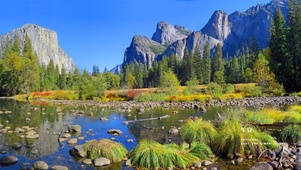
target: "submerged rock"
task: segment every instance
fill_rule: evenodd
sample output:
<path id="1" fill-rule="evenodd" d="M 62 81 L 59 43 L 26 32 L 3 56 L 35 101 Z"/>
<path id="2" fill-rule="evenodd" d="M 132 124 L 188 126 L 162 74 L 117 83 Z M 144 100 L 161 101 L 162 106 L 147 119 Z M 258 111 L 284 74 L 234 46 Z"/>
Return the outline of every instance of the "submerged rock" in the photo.
<path id="1" fill-rule="evenodd" d="M 255 164 L 250 170 L 273 170 L 273 167 L 267 163 L 265 162 L 259 162 Z"/>
<path id="2" fill-rule="evenodd" d="M 0 164 L 3 166 L 8 166 L 14 164 L 18 162 L 18 159 L 14 156 L 3 156 L 0 160 Z"/>

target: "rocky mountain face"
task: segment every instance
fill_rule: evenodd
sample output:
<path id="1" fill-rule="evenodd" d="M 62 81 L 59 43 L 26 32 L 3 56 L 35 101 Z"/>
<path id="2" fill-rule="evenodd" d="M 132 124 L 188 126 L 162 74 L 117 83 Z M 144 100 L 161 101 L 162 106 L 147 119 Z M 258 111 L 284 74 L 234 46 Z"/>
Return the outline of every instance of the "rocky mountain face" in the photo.
<path id="1" fill-rule="evenodd" d="M 265 5 L 258 5 L 250 8 L 244 12 L 239 12 L 237 11 L 229 15 L 220 10 L 215 11 L 205 26 L 199 31 L 195 31 L 193 32 L 181 26 L 173 26 L 165 22 L 159 22 L 157 25 L 156 30 L 151 39 L 141 36 L 135 36 L 132 41 L 130 47 L 127 48 L 125 52 L 123 64 L 134 62 L 134 63 L 141 62 L 151 68 L 153 61 L 161 59 L 163 55 L 167 56 L 176 55 L 178 59 L 182 59 L 184 54 L 185 47 L 187 47 L 190 53 L 194 51 L 197 43 L 202 53 L 204 45 L 208 43 L 212 53 L 219 42 L 223 46 L 223 50 L 225 55 L 233 56 L 237 50 L 241 50 L 243 48 L 249 47 L 251 38 L 256 37 L 260 49 L 266 48 L 268 44 L 269 35 L 268 31 L 271 19 L 272 19 L 277 8 L 281 9 L 285 17 L 287 16 L 287 12 L 288 0 L 272 0 L 271 2 Z"/>
<path id="2" fill-rule="evenodd" d="M 31 40 L 33 50 L 37 56 L 40 65 L 44 64 L 47 65 L 51 61 L 49 60 L 53 58 L 54 64 L 58 66 L 59 70 L 64 67 L 68 72 L 73 70 L 75 69 L 75 65 L 73 61 L 61 48 L 58 43 L 57 32 L 42 27 L 34 24 L 27 24 L 23 26 L 19 28 L 15 29 L 8 33 L 0 36 L 0 54 L 1 54 L 5 45 L 7 38 L 8 38 L 12 43 L 15 38 L 18 38 L 20 45 L 21 50 L 22 50 L 24 46 L 24 42 L 26 34 L 28 35 Z"/>

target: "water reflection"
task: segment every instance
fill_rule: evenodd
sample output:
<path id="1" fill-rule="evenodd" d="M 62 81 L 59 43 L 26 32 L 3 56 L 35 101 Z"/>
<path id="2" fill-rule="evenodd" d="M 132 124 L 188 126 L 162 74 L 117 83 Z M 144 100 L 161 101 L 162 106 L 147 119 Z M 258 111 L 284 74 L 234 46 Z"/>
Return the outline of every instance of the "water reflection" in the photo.
<path id="1" fill-rule="evenodd" d="M 72 125 L 77 124 L 81 126 L 82 132 L 77 135 L 73 135 L 71 138 L 83 137 L 83 140 L 78 140 L 77 144 L 82 144 L 89 140 L 95 139 L 98 140 L 105 138 L 111 139 L 114 137 L 114 141 L 122 143 L 129 151 L 133 149 L 141 139 L 149 139 L 164 143 L 174 142 L 177 143 L 181 142 L 178 134 L 172 135 L 167 132 L 174 126 L 180 128 L 186 119 L 192 116 L 202 117 L 207 120 L 213 120 L 216 114 L 224 110 L 221 108 L 211 108 L 205 113 L 194 110 L 180 110 L 177 114 L 173 109 L 166 110 L 162 108 L 157 108 L 140 113 L 134 110 L 129 113 L 120 113 L 117 111 L 107 110 L 103 111 L 101 108 L 93 107 L 79 107 L 59 105 L 63 112 L 56 112 L 58 105 L 48 105 L 47 103 L 39 102 L 34 105 L 29 103 L 22 103 L 12 100 L 0 99 L 0 111 L 12 111 L 12 114 L 0 114 L 0 124 L 4 124 L 4 128 L 10 127 L 11 133 L 0 134 L 0 150 L 8 151 L 5 155 L 15 155 L 20 160 L 17 164 L 7 167 L 0 167 L 4 169 L 20 169 L 22 163 L 27 162 L 31 165 L 36 161 L 42 160 L 51 166 L 56 165 L 62 165 L 66 166 L 70 169 L 96 169 L 91 166 L 83 165 L 80 160 L 76 160 L 69 154 L 69 150 L 74 146 L 67 145 L 67 141 L 59 143 L 58 138 L 60 133 L 65 133 L 68 125 Z M 32 128 L 39 134 L 39 139 L 28 139 L 14 132 L 16 126 L 21 128 L 24 126 Z M 163 119 L 156 119 L 124 124 L 125 121 L 138 119 L 157 118 L 166 115 L 170 117 Z M 73 114 L 74 110 L 83 110 L 84 112 L 91 111 L 95 114 L 92 118 L 85 115 L 81 116 L 77 114 Z M 127 169 L 123 163 L 117 163 L 101 169 Z M 107 133 L 108 129 L 118 129 L 123 132 L 121 136 L 113 136 Z M 14 142 L 18 142 L 22 144 L 21 148 L 16 150 L 11 146 Z M 108 121 L 99 120 L 100 117 L 107 117 Z M 36 154 L 32 154 L 32 150 L 37 150 Z M 132 142 L 127 141 L 132 138 Z"/>

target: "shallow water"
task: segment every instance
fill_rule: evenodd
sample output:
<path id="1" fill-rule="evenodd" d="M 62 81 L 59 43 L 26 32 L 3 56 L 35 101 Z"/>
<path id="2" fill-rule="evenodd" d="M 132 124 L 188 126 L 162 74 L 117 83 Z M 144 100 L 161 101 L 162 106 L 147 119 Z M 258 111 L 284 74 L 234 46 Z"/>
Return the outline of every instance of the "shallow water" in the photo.
<path id="1" fill-rule="evenodd" d="M 52 105 L 45 103 L 22 103 L 12 100 L 4 99 L 0 99 L 0 111 L 8 110 L 13 112 L 10 115 L 0 114 L 0 123 L 5 127 L 9 127 L 13 130 L 17 127 L 21 127 L 25 126 L 34 127 L 36 131 L 39 135 L 39 139 L 31 140 L 22 138 L 15 133 L 0 134 L 0 149 L 7 150 L 6 155 L 11 155 L 15 156 L 20 160 L 16 164 L 4 167 L 0 165 L 0 169 L 20 169 L 25 162 L 30 164 L 22 167 L 28 168 L 32 167 L 33 163 L 40 160 L 45 161 L 50 167 L 54 165 L 62 165 L 66 166 L 70 169 L 96 169 L 95 167 L 82 164 L 80 160 L 74 159 L 68 152 L 73 146 L 67 144 L 67 141 L 58 144 L 58 133 L 64 133 L 67 129 L 67 125 L 79 124 L 82 128 L 82 132 L 77 136 L 73 136 L 70 138 L 76 138 L 79 136 L 85 136 L 84 140 L 78 140 L 78 144 L 83 144 L 87 140 L 107 138 L 111 139 L 113 136 L 106 132 L 110 129 L 119 129 L 124 133 L 119 136 L 115 136 L 115 141 L 123 144 L 129 151 L 134 148 L 139 140 L 144 139 L 152 139 L 162 143 L 167 143 L 171 142 L 180 143 L 179 135 L 170 135 L 168 132 L 172 126 L 181 127 L 183 123 L 181 120 L 185 120 L 191 116 L 197 116 L 207 120 L 213 120 L 217 113 L 221 113 L 227 108 L 211 108 L 205 113 L 193 110 L 178 110 L 178 113 L 173 113 L 173 109 L 165 110 L 162 108 L 157 108 L 145 111 L 144 113 L 140 114 L 135 110 L 129 113 L 122 113 L 117 110 L 102 110 L 102 108 L 92 107 L 81 107 L 77 108 L 73 106 L 59 106 L 64 114 L 60 115 L 56 112 L 57 105 Z M 83 110 L 84 112 L 91 111 L 95 114 L 93 117 L 73 115 L 72 110 Z M 164 119 L 158 119 L 135 122 L 129 122 L 126 126 L 125 121 L 159 117 L 165 115 L 169 115 L 169 117 Z M 131 169 L 125 167 L 124 163 L 112 164 L 108 167 L 98 169 Z M 229 169 L 228 163 L 220 158 L 216 166 L 220 169 Z M 21 148 L 15 151 L 11 146 L 14 142 L 18 142 L 22 144 Z M 251 166 L 248 163 L 239 167 L 234 166 L 230 169 L 246 169 Z M 33 148 L 38 149 L 38 154 L 34 155 L 30 153 Z M 109 119 L 108 121 L 102 121 L 98 119 L 101 117 L 105 117 Z M 132 139 L 134 142 L 128 142 L 127 139 Z M 26 121 L 27 117 L 31 120 Z M 32 149 L 28 146 L 34 146 Z M 0 153 L 0 157 L 4 156 Z"/>

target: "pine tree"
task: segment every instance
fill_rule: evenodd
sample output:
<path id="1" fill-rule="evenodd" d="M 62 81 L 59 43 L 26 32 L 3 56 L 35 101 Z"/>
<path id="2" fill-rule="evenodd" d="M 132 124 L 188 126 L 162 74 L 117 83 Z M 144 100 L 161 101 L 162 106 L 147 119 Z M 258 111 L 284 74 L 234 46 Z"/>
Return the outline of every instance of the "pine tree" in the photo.
<path id="1" fill-rule="evenodd" d="M 233 83 L 239 83 L 240 81 L 240 71 L 237 57 L 235 55 L 231 61 L 230 74 L 228 75 L 230 79 L 230 82 Z"/>
<path id="2" fill-rule="evenodd" d="M 21 75 L 20 77 L 21 81 L 22 89 L 21 87 L 22 92 L 28 94 L 32 91 L 36 91 L 39 90 L 40 82 L 39 84 L 40 79 L 39 68 L 37 56 L 34 53 L 32 47 L 31 41 L 27 34 L 26 33 L 23 51 Z"/>
<path id="3" fill-rule="evenodd" d="M 301 3 L 297 0 L 289 0 L 288 15 L 288 25 L 289 27 L 287 36 L 288 44 L 289 44 L 288 49 L 288 56 L 285 62 L 285 71 L 289 74 L 285 75 L 284 85 L 285 89 L 285 90 L 289 92 L 296 91 L 300 91 L 301 87 L 301 70 L 300 66 L 301 62 L 301 40 L 300 42 L 301 36 Z"/>
<path id="4" fill-rule="evenodd" d="M 193 57 L 193 61 L 192 66 L 194 70 L 191 71 L 194 72 L 195 75 L 192 75 L 192 78 L 191 76 L 190 80 L 197 79 L 199 83 L 204 81 L 203 70 L 203 62 L 202 57 L 198 43 L 197 43 L 192 56 Z"/>
<path id="5" fill-rule="evenodd" d="M 207 44 L 205 44 L 203 53 L 204 67 L 203 71 L 204 75 L 204 82 L 205 84 L 209 84 L 211 81 L 211 63 L 210 52 L 209 45 Z"/>
<path id="6" fill-rule="evenodd" d="M 271 23 L 270 30 L 270 34 L 269 47 L 271 51 L 270 67 L 272 71 L 276 74 L 277 79 L 279 83 L 283 84 L 286 76 L 285 73 L 286 72 L 285 68 L 286 68 L 285 64 L 287 57 L 288 53 L 287 50 L 287 36 L 286 38 L 287 30 L 285 24 L 285 20 L 280 9 L 278 8 L 274 17 L 274 18 Z"/>
<path id="7" fill-rule="evenodd" d="M 63 90 L 66 89 L 67 79 L 67 73 L 65 67 L 64 69 L 64 64 L 61 70 L 60 79 L 59 84 L 59 88 Z"/>
<path id="8" fill-rule="evenodd" d="M 93 65 L 92 76 L 96 76 L 100 74 L 99 67 L 95 65 Z"/>
<path id="9" fill-rule="evenodd" d="M 216 52 L 212 61 L 212 71 L 213 81 L 219 84 L 221 84 L 225 83 L 225 72 L 224 63 L 222 57 L 222 51 L 221 44 L 217 44 L 216 51 Z"/>

